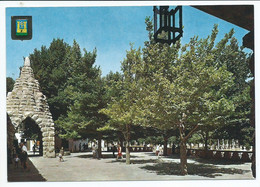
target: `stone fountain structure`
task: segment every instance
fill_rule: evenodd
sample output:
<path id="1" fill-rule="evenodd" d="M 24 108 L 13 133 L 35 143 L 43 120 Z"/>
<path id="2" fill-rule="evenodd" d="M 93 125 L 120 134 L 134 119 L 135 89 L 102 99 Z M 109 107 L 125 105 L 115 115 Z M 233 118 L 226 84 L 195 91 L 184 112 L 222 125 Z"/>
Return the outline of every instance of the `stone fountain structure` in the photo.
<path id="1" fill-rule="evenodd" d="M 43 157 L 49 157 L 47 158 L 55 157 L 55 129 L 53 120 L 49 108 L 46 97 L 40 90 L 39 82 L 34 78 L 33 70 L 30 66 L 30 59 L 26 56 L 24 63 L 24 65 L 21 70 L 19 78 L 16 79 L 12 92 L 9 92 L 7 96 L 7 112 L 16 131 L 17 132 L 21 127 L 22 122 L 26 119 L 30 118 L 35 121 L 35 122 L 39 127 L 42 133 Z"/>

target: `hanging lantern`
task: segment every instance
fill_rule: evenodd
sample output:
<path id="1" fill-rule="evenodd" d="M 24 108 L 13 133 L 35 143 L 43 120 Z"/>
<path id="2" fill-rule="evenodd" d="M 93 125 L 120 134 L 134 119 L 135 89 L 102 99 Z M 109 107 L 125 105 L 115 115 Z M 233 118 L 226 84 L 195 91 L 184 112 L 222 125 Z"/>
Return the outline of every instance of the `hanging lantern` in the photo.
<path id="1" fill-rule="evenodd" d="M 160 6 L 159 9 L 155 5 L 153 10 L 154 12 L 154 38 L 156 42 L 164 43 L 173 44 L 182 37 L 183 32 L 182 27 L 182 6 L 177 6 L 176 8 L 169 11 L 169 6 Z M 159 28 L 157 28 L 158 24 L 159 22 Z"/>

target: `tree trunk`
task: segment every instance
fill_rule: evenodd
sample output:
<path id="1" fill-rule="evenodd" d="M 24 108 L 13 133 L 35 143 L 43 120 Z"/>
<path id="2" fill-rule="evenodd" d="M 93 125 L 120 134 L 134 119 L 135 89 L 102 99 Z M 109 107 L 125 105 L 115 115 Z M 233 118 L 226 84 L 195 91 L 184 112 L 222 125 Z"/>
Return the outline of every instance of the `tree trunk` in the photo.
<path id="1" fill-rule="evenodd" d="M 130 143 L 128 140 L 126 143 L 126 164 L 130 164 L 130 148 L 129 150 Z"/>
<path id="2" fill-rule="evenodd" d="M 228 143 L 228 149 L 231 149 L 232 143 L 232 142 L 229 138 Z"/>
<path id="3" fill-rule="evenodd" d="M 181 169 L 180 167 L 181 171 L 181 175 L 186 175 L 188 174 L 187 169 L 187 159 L 186 144 L 185 133 L 184 129 L 184 125 L 180 125 L 179 129 L 180 135 L 180 155 Z"/>
<path id="4" fill-rule="evenodd" d="M 187 141 L 190 136 L 196 131 L 199 126 L 197 124 L 187 135 L 186 137 L 185 134 L 185 127 L 183 122 L 179 125 L 180 139 L 180 153 L 181 169 L 181 175 L 186 175 L 188 174 L 187 169 L 187 153 L 186 148 L 187 150 L 186 143 Z"/>
<path id="5" fill-rule="evenodd" d="M 101 158 L 102 158 L 101 144 L 102 134 L 100 133 L 98 133 L 98 159 Z"/>
<path id="6" fill-rule="evenodd" d="M 205 158 L 208 158 L 208 131 L 206 131 L 205 134 L 205 140 L 204 144 L 205 144 L 204 148 L 205 154 Z"/>
<path id="7" fill-rule="evenodd" d="M 167 155 L 167 150 L 168 136 L 167 138 L 164 134 L 163 138 L 164 136 L 164 143 L 163 156 L 167 156 L 168 154 Z"/>
<path id="8" fill-rule="evenodd" d="M 208 131 L 206 131 L 205 139 L 205 143 L 204 141 L 205 145 L 204 147 L 206 152 L 208 149 Z"/>
<path id="9" fill-rule="evenodd" d="M 181 138 L 180 145 L 180 153 L 181 169 L 181 175 L 186 175 L 188 174 L 187 169 L 187 157 L 186 146 L 186 142 L 182 139 Z"/>
<path id="10" fill-rule="evenodd" d="M 130 126 L 128 123 L 126 126 L 126 131 L 127 129 L 125 140 L 126 138 L 126 164 L 130 164 L 130 148 L 129 150 L 130 144 Z"/>

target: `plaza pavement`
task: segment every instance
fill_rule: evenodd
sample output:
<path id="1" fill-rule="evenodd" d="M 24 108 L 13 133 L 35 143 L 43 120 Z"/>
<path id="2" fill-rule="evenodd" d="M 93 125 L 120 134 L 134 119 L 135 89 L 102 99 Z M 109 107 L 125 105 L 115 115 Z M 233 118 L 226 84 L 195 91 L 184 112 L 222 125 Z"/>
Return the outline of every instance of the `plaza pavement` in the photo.
<path id="1" fill-rule="evenodd" d="M 33 167 L 37 168 L 39 174 L 33 174 L 38 177 L 39 181 L 55 181 L 59 182 L 74 181 L 151 181 L 172 180 L 217 179 L 253 179 L 250 167 L 252 163 L 242 163 L 222 161 L 188 158 L 188 169 L 189 175 L 183 176 L 179 175 L 179 158 L 176 156 L 162 157 L 158 159 L 153 153 L 131 153 L 131 165 L 125 165 L 125 159 L 117 161 L 113 157 L 111 153 L 103 152 L 103 158 L 99 160 L 93 159 L 90 152 L 85 152 L 83 153 L 73 153 L 70 155 L 64 157 L 64 162 L 59 162 L 59 158 L 30 157 Z M 8 174 L 12 176 L 12 173 Z"/>

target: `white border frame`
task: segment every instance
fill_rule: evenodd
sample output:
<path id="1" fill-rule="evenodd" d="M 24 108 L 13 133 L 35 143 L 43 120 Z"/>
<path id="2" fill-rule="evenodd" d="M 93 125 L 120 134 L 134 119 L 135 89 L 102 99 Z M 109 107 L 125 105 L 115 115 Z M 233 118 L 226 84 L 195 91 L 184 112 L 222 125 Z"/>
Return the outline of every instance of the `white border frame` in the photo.
<path id="1" fill-rule="evenodd" d="M 234 187 L 232 186 L 241 187 L 248 186 L 252 187 L 256 186 L 260 187 L 259 160 L 260 151 L 259 140 L 259 118 L 258 120 L 259 112 L 259 107 L 260 105 L 258 95 L 260 95 L 259 90 L 259 49 L 260 37 L 256 33 L 260 33 L 258 17 L 260 19 L 260 2 L 254 1 L 156 1 L 87 1 L 89 2 L 81 1 L 0 1 L 0 74 L 0 122 L 1 126 L 0 137 L 0 186 L 17 186 L 15 185 L 24 186 L 36 186 L 53 185 L 72 186 L 70 185 L 84 186 L 88 185 L 93 186 L 131 186 L 135 185 L 142 186 L 159 186 L 161 187 L 177 185 L 186 186 L 210 186 L 214 187 L 225 186 Z M 201 180 L 169 181 L 155 181 L 121 182 L 117 181 L 99 182 L 54 182 L 39 182 L 21 183 L 17 182 L 15 183 L 7 183 L 7 162 L 6 153 L 7 155 L 6 146 L 6 105 L 6 56 L 6 21 L 5 17 L 6 13 L 6 8 L 13 7 L 86 7 L 121 6 L 142 6 L 165 5 L 233 5 L 254 5 L 255 9 L 254 13 L 255 15 L 255 72 L 255 104 L 256 108 L 255 112 L 256 126 L 256 152 L 257 176 L 255 180 Z"/>

